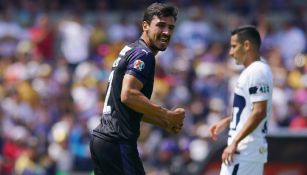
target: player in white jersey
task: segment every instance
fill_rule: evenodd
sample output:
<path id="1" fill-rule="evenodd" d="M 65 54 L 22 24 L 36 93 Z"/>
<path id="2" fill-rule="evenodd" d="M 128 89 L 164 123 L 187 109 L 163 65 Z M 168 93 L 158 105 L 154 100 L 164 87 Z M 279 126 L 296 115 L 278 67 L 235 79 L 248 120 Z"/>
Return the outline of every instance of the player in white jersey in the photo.
<path id="1" fill-rule="evenodd" d="M 228 143 L 222 154 L 222 165 L 220 175 L 259 175 L 263 174 L 264 165 L 267 161 L 267 142 L 265 137 L 267 132 L 267 121 L 271 114 L 272 98 L 272 92 L 273 86 L 271 69 L 268 65 L 260 56 L 259 50 L 261 43 L 260 34 L 254 26 L 241 26 L 231 32 L 230 47 L 229 55 L 234 58 L 237 64 L 242 64 L 245 68 L 240 75 L 235 88 L 233 105 L 232 116 L 227 117 L 209 127 L 209 135 L 215 140 L 217 139 L 217 135 L 229 125 L 229 130 Z"/>

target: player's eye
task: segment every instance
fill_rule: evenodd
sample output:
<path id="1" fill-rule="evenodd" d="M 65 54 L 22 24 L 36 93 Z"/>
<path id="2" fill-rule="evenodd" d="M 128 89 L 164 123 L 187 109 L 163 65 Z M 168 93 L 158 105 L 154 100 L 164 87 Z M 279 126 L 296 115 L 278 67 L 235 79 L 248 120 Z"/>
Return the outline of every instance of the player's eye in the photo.
<path id="1" fill-rule="evenodd" d="M 159 28 L 163 28 L 167 25 L 164 23 L 163 23 L 159 22 L 161 23 L 157 23 L 157 25 Z"/>
<path id="2" fill-rule="evenodd" d="M 173 31 L 175 27 L 174 25 L 169 25 L 169 30 Z"/>

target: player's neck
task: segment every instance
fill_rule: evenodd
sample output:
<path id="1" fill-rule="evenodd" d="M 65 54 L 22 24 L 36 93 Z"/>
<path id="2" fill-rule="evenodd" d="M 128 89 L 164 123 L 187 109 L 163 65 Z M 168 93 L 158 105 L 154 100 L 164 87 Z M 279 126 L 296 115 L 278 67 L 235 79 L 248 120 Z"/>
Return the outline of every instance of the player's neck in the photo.
<path id="1" fill-rule="evenodd" d="M 247 60 L 246 61 L 244 65 L 245 67 L 249 67 L 248 66 L 256 61 L 260 61 L 260 55 L 255 53 L 256 54 L 251 54 Z"/>
<path id="2" fill-rule="evenodd" d="M 140 39 L 144 42 L 146 46 L 150 49 L 153 54 L 156 55 L 158 52 L 158 50 L 151 46 L 149 39 L 146 35 L 145 37 L 144 34 L 143 34 Z"/>

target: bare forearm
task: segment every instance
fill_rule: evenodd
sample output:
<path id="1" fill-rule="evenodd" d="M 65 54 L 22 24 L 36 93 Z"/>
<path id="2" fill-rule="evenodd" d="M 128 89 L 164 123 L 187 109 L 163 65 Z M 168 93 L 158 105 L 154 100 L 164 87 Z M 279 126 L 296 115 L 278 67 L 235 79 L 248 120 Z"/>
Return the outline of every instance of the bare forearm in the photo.
<path id="1" fill-rule="evenodd" d="M 153 103 L 145 96 L 139 91 L 132 89 L 130 89 L 127 96 L 124 100 L 122 98 L 122 102 L 130 108 L 140 113 L 145 114 L 143 115 L 147 117 L 145 118 L 159 118 L 161 121 L 166 114 L 168 110 L 158 105 Z M 150 120 L 150 119 L 146 119 L 148 120 L 146 121 Z M 154 120 L 155 119 L 151 119 L 152 120 Z"/>
<path id="2" fill-rule="evenodd" d="M 226 117 L 223 119 L 218 123 L 216 132 L 219 133 L 226 129 L 229 125 L 231 121 L 232 117 L 231 116 L 227 116 L 229 117 Z"/>
<path id="3" fill-rule="evenodd" d="M 233 117 L 229 116 L 227 117 L 226 117 L 222 120 L 226 128 L 230 123 L 231 121 L 231 118 Z"/>
<path id="4" fill-rule="evenodd" d="M 184 109 L 181 108 L 177 108 L 173 110 L 168 110 L 150 101 L 141 91 L 142 87 L 143 89 L 143 84 L 137 79 L 134 76 L 130 75 L 125 75 L 123 82 L 123 84 L 121 94 L 121 102 L 131 109 L 138 112 L 143 114 L 143 116 L 147 116 L 143 120 L 156 125 L 166 128 L 178 126 L 182 126 L 184 115 L 185 114 Z"/>
<path id="5" fill-rule="evenodd" d="M 242 129 L 234 139 L 234 142 L 237 144 L 248 135 L 255 130 L 260 123 L 263 119 L 264 118 L 263 114 L 255 112 L 253 112 L 250 117 L 250 118 L 245 124 Z"/>
<path id="6" fill-rule="evenodd" d="M 162 122 L 164 121 L 160 119 L 155 117 L 151 117 L 146 115 L 143 115 L 142 120 L 144 122 L 149 123 L 162 128 L 166 128 L 167 126 L 166 122 Z"/>

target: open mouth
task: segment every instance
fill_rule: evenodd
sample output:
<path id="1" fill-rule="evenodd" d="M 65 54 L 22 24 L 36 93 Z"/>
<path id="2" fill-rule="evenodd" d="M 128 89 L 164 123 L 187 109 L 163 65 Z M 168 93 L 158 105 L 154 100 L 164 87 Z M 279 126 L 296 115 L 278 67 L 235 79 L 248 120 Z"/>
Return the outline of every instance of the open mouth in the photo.
<path id="1" fill-rule="evenodd" d="M 168 43 L 169 42 L 169 38 L 163 37 L 161 37 L 160 40 L 160 42 L 164 43 Z"/>

